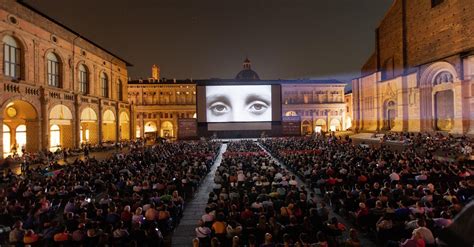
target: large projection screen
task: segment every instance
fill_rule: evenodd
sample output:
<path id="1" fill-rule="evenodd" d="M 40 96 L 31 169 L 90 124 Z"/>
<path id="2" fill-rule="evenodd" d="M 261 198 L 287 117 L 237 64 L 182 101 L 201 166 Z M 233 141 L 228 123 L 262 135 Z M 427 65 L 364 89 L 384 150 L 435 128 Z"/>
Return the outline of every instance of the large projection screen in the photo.
<path id="1" fill-rule="evenodd" d="M 280 85 L 203 85 L 197 87 L 198 122 L 205 122 L 210 124 L 221 123 L 270 123 L 273 121 L 281 121 L 281 90 Z"/>
<path id="2" fill-rule="evenodd" d="M 207 123 L 207 130 L 212 131 L 239 130 L 268 130 L 272 128 L 271 123 L 277 121 L 281 121 L 281 86 L 276 84 L 254 84 L 246 85 L 224 84 L 214 84 L 210 85 L 201 85 L 197 87 L 197 102 L 198 122 L 203 123 Z"/>
<path id="3" fill-rule="evenodd" d="M 206 122 L 210 123 L 245 122 L 268 122 L 272 121 L 272 108 L 271 85 L 252 85 L 250 86 L 206 86 Z"/>

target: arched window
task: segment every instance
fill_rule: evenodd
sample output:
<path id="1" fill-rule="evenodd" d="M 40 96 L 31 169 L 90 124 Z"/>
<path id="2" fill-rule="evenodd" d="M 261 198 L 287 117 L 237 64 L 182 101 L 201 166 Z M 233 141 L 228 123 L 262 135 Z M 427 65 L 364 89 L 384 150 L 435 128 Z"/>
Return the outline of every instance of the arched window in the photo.
<path id="1" fill-rule="evenodd" d="M 109 96 L 109 87 L 108 78 L 106 74 L 105 73 L 101 73 L 100 82 L 101 80 L 101 90 L 102 96 L 108 98 Z"/>
<path id="2" fill-rule="evenodd" d="M 123 85 L 121 80 L 119 78 L 118 83 L 118 100 L 121 101 L 123 100 Z"/>
<path id="3" fill-rule="evenodd" d="M 60 87 L 60 71 L 59 60 L 56 54 L 52 53 L 48 53 L 47 58 L 47 71 L 48 81 L 48 85 L 54 87 Z"/>
<path id="4" fill-rule="evenodd" d="M 27 140 L 26 125 L 22 124 L 22 125 L 17 126 L 16 131 L 16 141 L 17 153 L 20 155 L 22 155 L 22 149 L 26 146 Z"/>
<path id="5" fill-rule="evenodd" d="M 8 156 L 10 154 L 11 150 L 11 134 L 9 126 L 3 124 L 3 156 L 4 158 Z"/>
<path id="6" fill-rule="evenodd" d="M 17 42 L 13 37 L 9 36 L 5 36 L 3 39 L 4 47 L 4 75 L 7 76 L 17 79 L 20 78 L 21 74 L 21 50 Z"/>
<path id="7" fill-rule="evenodd" d="M 88 71 L 85 65 L 81 64 L 80 66 L 79 64 L 79 78 L 80 92 L 84 94 L 88 94 L 89 92 L 89 76 Z"/>
<path id="8" fill-rule="evenodd" d="M 52 125 L 50 129 L 50 149 L 53 153 L 54 152 L 58 149 L 59 149 L 61 141 L 60 140 L 60 129 L 58 125 Z"/>
<path id="9" fill-rule="evenodd" d="M 439 73 L 438 73 L 435 78 L 433 82 L 434 85 L 438 85 L 444 83 L 452 83 L 454 81 L 454 77 L 453 76 L 450 72 L 446 71 L 444 71 Z"/>

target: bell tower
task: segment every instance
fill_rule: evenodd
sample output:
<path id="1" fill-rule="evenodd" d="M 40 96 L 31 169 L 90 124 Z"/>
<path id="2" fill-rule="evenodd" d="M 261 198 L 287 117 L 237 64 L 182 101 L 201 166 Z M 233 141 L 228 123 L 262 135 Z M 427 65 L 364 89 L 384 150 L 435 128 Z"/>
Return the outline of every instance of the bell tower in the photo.
<path id="1" fill-rule="evenodd" d="M 155 80 L 159 80 L 160 78 L 160 70 L 159 66 L 158 66 L 155 64 L 153 64 L 152 69 L 152 78 Z"/>

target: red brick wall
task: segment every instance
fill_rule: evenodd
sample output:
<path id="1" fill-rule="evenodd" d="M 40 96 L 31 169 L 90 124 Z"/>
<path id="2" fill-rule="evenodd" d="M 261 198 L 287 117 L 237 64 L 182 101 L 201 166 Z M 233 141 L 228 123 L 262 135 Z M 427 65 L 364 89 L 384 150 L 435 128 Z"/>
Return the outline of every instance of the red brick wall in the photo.
<path id="1" fill-rule="evenodd" d="M 394 4 L 381 22 L 379 26 L 378 33 L 378 43 L 379 47 L 377 56 L 381 67 L 390 70 L 398 71 L 399 72 L 394 74 L 395 76 L 399 75 L 403 66 L 403 43 L 402 6 L 403 0 L 397 0 Z M 391 62 L 393 59 L 393 63 Z"/>
<path id="2" fill-rule="evenodd" d="M 465 51 L 469 51 L 474 49 L 474 0 L 447 0 L 432 9 L 430 0 L 406 0 L 406 60 L 408 69 L 427 63 L 445 58 L 459 53 Z M 401 75 L 403 65 L 403 0 L 395 0 L 394 4 L 389 10 L 380 24 L 378 30 L 378 38 L 377 42 L 379 46 L 373 47 L 376 54 L 375 62 L 371 57 L 362 68 L 362 75 L 366 75 L 376 71 L 373 63 L 377 64 L 377 60 L 382 68 L 390 58 L 393 58 L 394 76 Z"/>
<path id="3" fill-rule="evenodd" d="M 408 66 L 414 66 L 440 59 L 454 54 L 474 48 L 474 0 L 446 0 L 441 4 L 431 9 L 431 1 L 423 1 L 417 0 L 415 1 L 407 1 L 407 14 Z"/>

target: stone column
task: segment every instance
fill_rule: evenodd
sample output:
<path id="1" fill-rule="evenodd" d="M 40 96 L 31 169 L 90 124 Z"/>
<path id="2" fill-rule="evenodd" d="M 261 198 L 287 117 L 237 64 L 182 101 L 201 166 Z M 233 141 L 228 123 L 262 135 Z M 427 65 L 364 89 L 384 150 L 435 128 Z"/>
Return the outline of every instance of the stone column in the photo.
<path id="1" fill-rule="evenodd" d="M 360 102 L 361 100 L 360 95 L 359 80 L 361 79 L 354 79 L 353 81 L 352 79 L 353 88 L 352 107 L 353 116 L 352 122 L 353 128 L 355 133 L 358 133 L 361 128 L 360 117 Z"/>
<path id="2" fill-rule="evenodd" d="M 174 112 L 173 115 L 173 137 L 174 139 L 177 138 L 178 126 L 178 114 L 179 114 L 178 112 Z"/>
<path id="3" fill-rule="evenodd" d="M 99 144 L 103 142 L 103 111 L 102 113 L 103 108 L 102 106 L 103 102 L 102 99 L 99 99 L 98 102 L 98 138 L 99 136 L 98 140 Z"/>
<path id="4" fill-rule="evenodd" d="M 331 117 L 330 119 L 331 112 L 330 110 L 326 110 L 327 119 L 326 128 L 326 132 L 329 132 L 330 130 L 330 123 Z"/>
<path id="5" fill-rule="evenodd" d="M 79 95 L 75 95 L 75 99 L 74 106 L 75 109 L 74 114 L 75 116 L 72 121 L 73 121 L 74 130 L 75 134 L 73 135 L 74 137 L 74 147 L 76 148 L 80 147 L 81 143 L 80 142 L 81 138 L 81 134 L 80 130 L 81 126 L 80 111 L 80 101 L 81 99 Z"/>
<path id="6" fill-rule="evenodd" d="M 116 137 L 115 140 L 117 143 L 121 138 L 121 132 L 120 127 L 121 129 L 120 122 L 121 124 L 120 113 L 120 104 L 119 102 L 115 102 L 116 104 L 115 108 L 116 112 L 117 118 L 115 125 L 116 125 L 115 132 Z"/>
<path id="7" fill-rule="evenodd" d="M 454 118 L 454 122 L 453 127 L 450 133 L 458 134 L 462 134 L 463 132 L 463 118 L 462 114 L 463 108 L 462 84 L 462 82 L 458 81 L 460 82 L 454 82 L 453 85 L 453 98 Z"/>
<path id="8" fill-rule="evenodd" d="M 145 129 L 144 122 L 144 117 L 143 112 L 139 112 L 136 114 L 140 114 L 140 137 L 143 138 L 144 136 Z"/>
<path id="9" fill-rule="evenodd" d="M 40 132 L 39 130 L 40 135 L 41 145 L 40 144 L 41 149 L 48 149 L 49 147 L 49 122 L 48 115 L 49 117 L 48 111 L 48 107 L 49 101 L 46 97 L 47 92 L 43 89 L 43 97 L 40 98 L 41 104 L 40 115 L 38 116 L 38 120 L 40 123 Z"/>
<path id="10" fill-rule="evenodd" d="M 136 119 L 135 110 L 133 105 L 131 103 L 129 106 L 129 114 L 130 118 L 129 125 L 129 130 L 130 136 L 129 134 L 129 139 L 132 140 L 136 138 L 136 123 L 135 125 Z"/>

